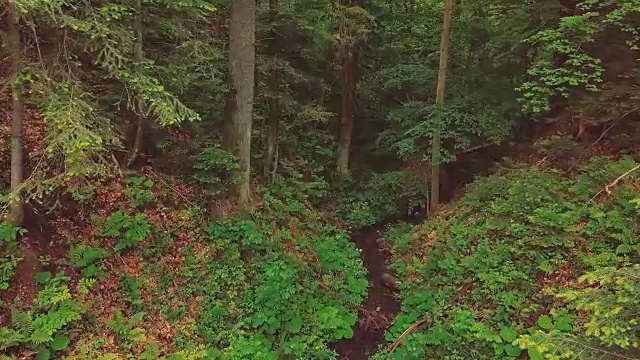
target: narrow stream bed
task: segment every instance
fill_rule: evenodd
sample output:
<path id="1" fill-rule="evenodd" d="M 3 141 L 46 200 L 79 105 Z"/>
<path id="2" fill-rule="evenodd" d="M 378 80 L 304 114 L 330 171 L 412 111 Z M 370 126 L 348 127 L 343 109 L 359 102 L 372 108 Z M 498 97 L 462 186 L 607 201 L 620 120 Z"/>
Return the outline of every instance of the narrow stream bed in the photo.
<path id="1" fill-rule="evenodd" d="M 391 253 L 381 247 L 378 241 L 383 235 L 387 226 L 376 226 L 371 228 L 356 230 L 351 234 L 351 239 L 361 251 L 364 264 L 368 271 L 367 277 L 370 285 L 367 301 L 359 311 L 358 320 L 354 329 L 354 335 L 351 339 L 339 341 L 333 344 L 333 349 L 338 353 L 338 359 L 345 360 L 366 360 L 375 353 L 380 345 L 385 343 L 384 338 L 385 330 L 390 326 L 400 309 L 398 301 L 391 290 L 383 284 L 381 279 L 384 273 L 391 273 L 386 264 Z"/>
<path id="2" fill-rule="evenodd" d="M 340 360 L 368 360 L 380 347 L 385 345 L 384 334 L 400 310 L 400 305 L 392 290 L 382 282 L 383 274 L 394 274 L 386 265 L 390 255 L 389 251 L 381 247 L 378 241 L 384 234 L 385 230 L 395 222 L 391 221 L 380 225 L 353 231 L 351 235 L 351 239 L 361 251 L 364 264 L 368 271 L 369 288 L 368 299 L 359 312 L 352 339 L 339 341 L 331 345 Z M 454 163 L 448 164 L 442 168 L 447 174 L 441 194 L 441 202 L 446 203 L 455 199 L 464 191 L 465 185 L 471 182 L 478 176 L 485 176 L 493 172 L 494 167 L 502 162 L 505 154 L 521 152 L 516 146 L 525 147 L 531 145 L 505 143 L 498 146 L 492 146 L 480 151 L 464 154 Z M 420 223 L 422 219 L 403 219 L 414 224 Z"/>

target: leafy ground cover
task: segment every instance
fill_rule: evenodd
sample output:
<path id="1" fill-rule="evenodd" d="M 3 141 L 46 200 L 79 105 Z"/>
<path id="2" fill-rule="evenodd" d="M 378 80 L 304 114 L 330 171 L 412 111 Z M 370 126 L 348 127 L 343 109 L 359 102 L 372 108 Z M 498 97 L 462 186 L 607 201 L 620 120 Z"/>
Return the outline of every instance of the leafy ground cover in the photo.
<path id="1" fill-rule="evenodd" d="M 638 205 L 640 186 L 635 162 L 629 158 L 618 159 L 596 158 L 589 163 L 570 173 L 528 166 L 504 168 L 493 176 L 481 179 L 469 186 L 467 194 L 438 215 L 437 219 L 417 226 L 402 225 L 389 231 L 385 237 L 393 249 L 394 266 L 404 280 L 402 291 L 402 311 L 386 335 L 388 346 L 376 355 L 375 359 L 506 359 L 527 356 L 532 359 L 631 359 L 640 357 L 638 340 L 638 283 L 640 239 L 640 209 Z"/>
<path id="2" fill-rule="evenodd" d="M 331 225 L 311 207 L 304 192 L 282 182 L 264 190 L 252 216 L 231 216 L 210 220 L 206 219 L 204 210 L 194 205 L 192 189 L 151 173 L 116 178 L 106 185 L 74 192 L 78 213 L 57 214 L 44 231 L 31 228 L 19 242 L 31 246 L 29 253 L 15 242 L 25 230 L 4 225 L 0 227 L 1 267 L 0 349 L 4 358 L 123 359 L 330 359 L 336 356 L 327 346 L 331 341 L 351 337 L 358 306 L 365 299 L 368 285 L 359 253 L 344 232 Z M 20 260 L 33 255 L 32 268 L 15 270 Z"/>

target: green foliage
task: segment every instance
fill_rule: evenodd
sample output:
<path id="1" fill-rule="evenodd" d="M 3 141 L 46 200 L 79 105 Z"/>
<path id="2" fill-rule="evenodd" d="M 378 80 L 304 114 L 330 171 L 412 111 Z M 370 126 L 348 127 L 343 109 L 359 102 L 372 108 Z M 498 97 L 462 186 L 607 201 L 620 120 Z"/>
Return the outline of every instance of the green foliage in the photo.
<path id="1" fill-rule="evenodd" d="M 431 156 L 431 142 L 437 117 L 442 119 L 442 151 L 439 155 L 442 162 L 452 162 L 459 152 L 482 143 L 500 141 L 508 136 L 514 115 L 518 113 L 514 84 L 523 71 L 520 58 L 516 55 L 520 49 L 520 42 L 526 34 L 526 23 L 530 22 L 532 5 L 528 3 L 515 7 L 502 1 L 493 2 L 475 1 L 456 8 L 453 19 L 445 106 L 439 108 L 435 106 L 438 60 L 440 24 L 442 20 L 441 3 L 419 2 L 397 5 L 382 1 L 373 1 L 366 6 L 376 20 L 371 43 L 370 59 L 361 86 L 360 94 L 367 124 L 359 135 L 371 152 L 384 157 L 389 163 L 405 161 L 423 161 Z"/>
<path id="2" fill-rule="evenodd" d="M 528 70 L 528 75 L 533 79 L 521 85 L 518 90 L 522 93 L 525 109 L 531 112 L 536 113 L 550 110 L 550 100 L 555 94 L 568 98 L 573 90 L 577 88 L 583 88 L 589 91 L 598 91 L 599 85 L 602 81 L 603 70 L 599 59 L 589 55 L 583 50 L 582 44 L 594 41 L 594 34 L 598 29 L 591 19 L 598 14 L 588 12 L 588 13 L 562 18 L 559 27 L 555 29 L 545 29 L 533 35 L 528 41 L 539 46 L 538 54 L 535 60 Z M 556 66 L 555 58 L 558 54 L 565 54 L 567 58 L 562 67 Z"/>
<path id="3" fill-rule="evenodd" d="M 629 202 L 637 198 L 637 176 L 629 174 L 625 182 L 611 189 L 611 198 L 599 203 L 589 201 L 600 189 L 636 165 L 629 159 L 614 160 L 598 158 L 582 168 L 573 181 L 551 172 L 534 169 L 504 169 L 494 176 L 476 181 L 452 211 L 436 222 L 389 232 L 386 239 L 394 246 L 395 267 L 404 278 L 417 278 L 404 286 L 403 310 L 386 336 L 389 341 L 395 340 L 401 333 L 426 315 L 433 319 L 430 326 L 404 337 L 404 345 L 390 355 L 390 359 L 419 359 L 428 354 L 444 359 L 457 359 L 465 357 L 505 359 L 517 357 L 522 349 L 533 359 L 573 359 L 588 355 L 598 357 L 606 353 L 627 356 L 625 348 L 633 347 L 636 309 L 629 301 L 637 296 L 638 286 L 628 272 L 637 257 L 640 231 L 638 210 Z M 544 307 L 553 300 L 547 294 L 557 294 L 551 312 L 547 314 Z M 574 281 L 581 273 L 585 285 Z M 538 321 L 531 327 L 532 318 Z"/>
<path id="4" fill-rule="evenodd" d="M 120 279 L 120 291 L 125 302 L 131 306 L 134 311 L 139 310 L 143 304 L 141 297 L 140 286 L 139 279 L 126 275 Z"/>
<path id="5" fill-rule="evenodd" d="M 550 289 L 550 293 L 564 302 L 568 308 L 581 314 L 583 318 L 573 333 L 566 333 L 574 329 L 570 326 L 559 326 L 563 323 L 551 324 L 550 319 L 543 323 L 539 320 L 538 325 L 541 329 L 529 335 L 522 336 L 517 340 L 520 346 L 527 349 L 532 358 L 543 359 L 557 358 L 562 359 L 585 358 L 589 356 L 609 356 L 621 358 L 630 357 L 640 346 L 635 335 L 639 329 L 638 318 L 634 301 L 640 291 L 640 284 L 638 276 L 639 264 L 619 268 L 609 267 L 598 268 L 581 276 L 577 285 L 566 289 Z"/>
<path id="6" fill-rule="evenodd" d="M 21 259 L 19 256 L 16 241 L 19 236 L 26 233 L 26 229 L 12 226 L 6 223 L 0 223 L 0 291 L 7 290 L 9 287 L 17 266 Z"/>
<path id="7" fill-rule="evenodd" d="M 219 195 L 230 185 L 236 183 L 238 179 L 238 162 L 236 156 L 216 146 L 202 148 L 199 154 L 193 157 L 194 163 L 193 167 L 196 171 L 193 177 L 196 182 L 206 190 L 209 195 Z M 230 182 L 225 183 L 225 179 Z"/>
<path id="8" fill-rule="evenodd" d="M 332 359 L 332 352 L 327 345 L 331 341 L 352 336 L 352 328 L 356 320 L 356 307 L 366 296 L 368 283 L 357 251 L 344 234 L 322 223 L 320 218 L 309 205 L 303 192 L 294 191 L 295 187 L 277 183 L 264 192 L 262 205 L 256 212 L 253 219 L 235 219 L 212 223 L 207 229 L 206 239 L 212 244 L 210 250 L 204 253 L 191 248 L 185 249 L 185 264 L 181 272 L 188 282 L 185 291 L 202 299 L 201 312 L 197 321 L 198 333 L 209 347 L 219 349 L 213 353 L 215 359 L 278 358 L 282 357 Z"/>
<path id="9" fill-rule="evenodd" d="M 101 260 L 109 257 L 111 253 L 100 247 L 92 247 L 82 243 L 76 244 L 71 247 L 68 254 L 71 265 L 80 270 L 83 277 L 89 278 L 100 277 L 104 275 L 103 269 L 96 263 Z"/>
<path id="10" fill-rule="evenodd" d="M 125 350 L 131 350 L 137 342 L 144 341 L 146 338 L 146 333 L 145 329 L 135 326 L 141 322 L 145 314 L 144 312 L 139 312 L 132 315 L 127 319 L 119 308 L 112 318 L 108 320 L 107 327 L 117 335 L 118 339 Z"/>
<path id="11" fill-rule="evenodd" d="M 527 40 L 536 49 L 534 58 L 527 71 L 530 78 L 517 89 L 521 92 L 524 109 L 532 113 L 538 113 L 550 110 L 552 102 L 557 96 L 577 100 L 585 96 L 585 92 L 613 92 L 612 86 L 605 81 L 605 76 L 611 69 L 601 60 L 606 59 L 603 55 L 602 45 L 618 52 L 623 45 L 633 52 L 637 47 L 635 40 L 639 37 L 633 24 L 635 16 L 640 11 L 640 7 L 633 1 L 584 0 L 577 3 L 575 14 L 560 16 L 556 26 L 543 28 L 533 33 Z M 614 86 L 625 87 L 615 84 Z"/>
<path id="12" fill-rule="evenodd" d="M 95 218 L 101 236 L 108 237 L 116 239 L 115 250 L 120 251 L 133 248 L 140 242 L 146 238 L 150 234 L 151 227 L 147 219 L 146 214 L 140 213 L 134 215 L 130 215 L 121 210 L 111 214 L 105 219 L 99 218 Z"/>
<path id="13" fill-rule="evenodd" d="M 131 200 L 133 206 L 136 207 L 146 204 L 151 200 L 152 196 L 152 191 L 151 189 L 153 185 L 152 181 L 139 176 L 131 176 L 126 179 L 128 187 L 125 192 Z"/>
<path id="14" fill-rule="evenodd" d="M 198 41 L 200 48 L 212 48 L 213 41 L 200 41 L 205 30 L 211 23 L 216 8 L 209 0 L 171 1 L 143 1 L 138 9 L 135 2 L 123 0 L 105 3 L 91 2 L 21 0 L 13 3 L 23 20 L 32 30 L 37 57 L 23 56 L 22 71 L 18 79 L 24 87 L 24 101 L 41 116 L 47 127 L 43 142 L 45 154 L 23 186 L 23 194 L 29 199 L 40 199 L 60 187 L 72 186 L 114 173 L 114 164 L 110 152 L 122 148 L 122 131 L 135 115 L 156 120 L 160 127 L 201 120 L 200 113 L 191 108 L 192 102 L 184 95 L 213 93 L 219 100 L 225 89 L 219 86 L 221 77 L 205 82 L 205 91 L 201 88 L 202 83 L 191 82 L 187 74 L 204 72 L 202 56 L 196 56 L 185 44 Z M 182 43 L 181 51 L 168 50 L 165 44 Z M 143 19 L 142 34 L 137 33 L 136 19 Z M 137 48 L 139 34 L 142 38 L 142 60 Z M 182 89 L 183 79 L 187 81 L 188 89 Z M 84 196 L 71 190 L 73 195 Z M 39 46 L 46 43 L 51 46 Z"/>
<path id="15" fill-rule="evenodd" d="M 60 272 L 53 278 L 50 273 L 45 273 L 38 276 L 39 282 L 43 284 L 43 289 L 38 292 L 34 307 L 26 311 L 21 310 L 16 307 L 11 308 L 11 327 L 0 328 L 0 351 L 17 346 L 24 345 L 37 350 L 37 359 L 48 359 L 55 352 L 65 350 L 69 344 L 69 337 L 64 334 L 67 328 L 81 318 L 86 309 L 81 303 L 73 299 L 69 288 L 66 284 L 70 279 Z"/>
<path id="16" fill-rule="evenodd" d="M 402 216 L 417 208 L 423 208 L 427 201 L 428 193 L 428 182 L 417 174 L 409 171 L 397 171 L 381 174 L 374 174 L 365 184 L 360 186 L 351 179 L 343 179 L 339 196 L 337 213 L 348 226 L 355 228 L 366 227 L 383 221 L 389 218 Z"/>

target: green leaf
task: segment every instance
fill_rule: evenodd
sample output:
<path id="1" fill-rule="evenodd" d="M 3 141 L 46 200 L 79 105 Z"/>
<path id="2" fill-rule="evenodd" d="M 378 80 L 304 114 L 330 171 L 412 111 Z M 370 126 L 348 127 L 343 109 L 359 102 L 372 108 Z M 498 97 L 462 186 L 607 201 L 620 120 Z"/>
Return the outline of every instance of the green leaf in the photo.
<path id="1" fill-rule="evenodd" d="M 53 340 L 51 344 L 51 348 L 56 351 L 60 351 L 66 349 L 69 344 L 70 340 L 67 336 L 56 336 Z"/>
<path id="2" fill-rule="evenodd" d="M 300 317 L 299 316 L 295 316 L 287 323 L 286 327 L 288 331 L 295 334 L 296 333 L 300 332 L 300 331 L 302 327 L 302 321 Z"/>
<path id="3" fill-rule="evenodd" d="M 549 330 L 553 328 L 553 324 L 551 319 L 550 317 L 545 315 L 546 316 L 542 316 L 538 319 L 537 324 L 540 328 L 545 330 Z"/>
<path id="4" fill-rule="evenodd" d="M 46 360 L 50 359 L 51 355 L 51 353 L 49 349 L 45 348 L 40 348 L 37 353 L 35 357 L 35 360 Z"/>
<path id="5" fill-rule="evenodd" d="M 45 271 L 47 272 L 39 272 L 35 275 L 35 279 L 37 283 L 42 284 L 44 284 L 50 280 L 52 276 L 51 272 Z"/>
<path id="6" fill-rule="evenodd" d="M 502 327 L 500 331 L 500 335 L 502 339 L 509 343 L 513 342 L 517 337 L 518 333 L 517 332 L 514 328 L 510 327 Z"/>
<path id="7" fill-rule="evenodd" d="M 345 339 L 351 339 L 353 336 L 353 329 L 350 327 L 344 327 L 338 330 L 340 330 L 338 333 L 338 339 L 344 338 Z"/>
<path id="8" fill-rule="evenodd" d="M 528 354 L 530 358 L 530 360 L 545 360 L 543 355 L 534 347 L 535 348 L 532 348 L 528 349 Z"/>
<path id="9" fill-rule="evenodd" d="M 133 328 L 129 333 L 128 338 L 132 341 L 136 342 L 143 341 L 146 339 L 146 332 L 144 329 L 140 328 Z"/>
<path id="10" fill-rule="evenodd" d="M 566 315 L 561 315 L 556 318 L 555 329 L 560 330 L 558 331 L 570 332 L 572 329 L 573 318 L 569 315 L 564 314 Z"/>
<path id="11" fill-rule="evenodd" d="M 505 346 L 505 350 L 506 354 L 512 357 L 519 357 L 521 353 L 521 349 L 518 347 L 509 344 Z"/>
<path id="12" fill-rule="evenodd" d="M 616 249 L 616 253 L 619 254 L 626 254 L 631 252 L 632 251 L 632 247 L 628 244 L 620 244 Z"/>

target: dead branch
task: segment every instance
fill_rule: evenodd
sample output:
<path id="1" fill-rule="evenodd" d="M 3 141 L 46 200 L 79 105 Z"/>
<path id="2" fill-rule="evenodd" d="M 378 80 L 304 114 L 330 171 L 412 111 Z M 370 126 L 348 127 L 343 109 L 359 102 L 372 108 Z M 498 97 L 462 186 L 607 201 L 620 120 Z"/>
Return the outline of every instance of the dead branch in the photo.
<path id="1" fill-rule="evenodd" d="M 587 149 L 588 150 L 592 148 L 603 139 L 605 135 L 623 119 L 634 111 L 636 110 L 634 109 L 628 111 L 621 116 L 604 130 L 604 131 L 597 140 L 592 143 Z"/>
<path id="2" fill-rule="evenodd" d="M 431 321 L 431 317 L 428 315 L 426 315 L 408 328 L 400 335 L 390 347 L 388 351 L 388 355 L 389 354 L 393 353 L 401 344 L 404 337 L 417 330 L 422 326 L 426 324 L 426 325 L 430 325 Z"/>
<path id="3" fill-rule="evenodd" d="M 640 169 L 640 165 L 638 165 L 624 173 L 617 178 L 611 183 L 607 185 L 591 198 L 589 202 L 590 202 L 597 198 L 601 193 L 605 192 L 609 195 L 611 195 L 611 189 L 617 185 L 620 181 L 629 175 L 633 172 L 639 169 Z"/>

